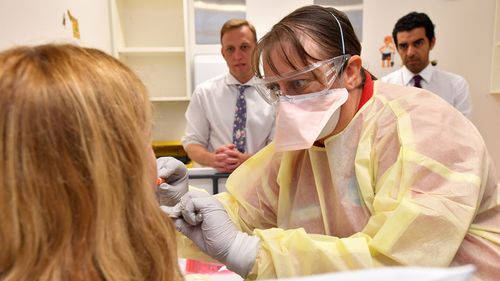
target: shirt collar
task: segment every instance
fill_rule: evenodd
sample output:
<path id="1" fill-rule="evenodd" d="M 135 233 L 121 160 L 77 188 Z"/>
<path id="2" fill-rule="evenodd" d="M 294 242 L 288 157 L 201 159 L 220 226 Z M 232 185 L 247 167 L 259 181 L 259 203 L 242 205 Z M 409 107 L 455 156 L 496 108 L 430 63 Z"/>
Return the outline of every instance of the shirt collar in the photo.
<path id="1" fill-rule="evenodd" d="M 257 82 L 255 76 L 250 79 L 250 80 L 243 84 L 240 83 L 232 74 L 228 72 L 226 75 L 225 80 L 227 85 L 245 85 L 252 86 Z"/>
<path id="2" fill-rule="evenodd" d="M 433 67 L 430 63 L 419 73 L 413 73 L 404 66 L 403 65 L 402 71 L 402 75 L 403 85 L 407 86 L 412 85 L 411 81 L 414 75 L 418 74 L 422 77 L 424 82 L 429 83 L 431 80 L 433 71 Z"/>
<path id="3" fill-rule="evenodd" d="M 431 64 L 430 62 L 420 73 L 420 74 L 425 82 L 428 83 L 431 81 L 432 75 L 434 68 Z"/>

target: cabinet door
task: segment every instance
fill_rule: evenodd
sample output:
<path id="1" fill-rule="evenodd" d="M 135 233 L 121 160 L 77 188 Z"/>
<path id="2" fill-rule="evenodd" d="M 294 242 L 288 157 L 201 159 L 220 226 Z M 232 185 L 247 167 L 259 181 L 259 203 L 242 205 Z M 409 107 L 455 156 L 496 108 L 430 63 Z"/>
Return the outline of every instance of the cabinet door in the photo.
<path id="1" fill-rule="evenodd" d="M 141 77 L 147 88 L 153 101 L 180 101 L 189 99 L 190 89 L 189 62 L 187 48 L 187 12 L 186 1 L 180 0 L 110 0 L 111 12 L 113 45 L 114 55 L 130 67 Z"/>

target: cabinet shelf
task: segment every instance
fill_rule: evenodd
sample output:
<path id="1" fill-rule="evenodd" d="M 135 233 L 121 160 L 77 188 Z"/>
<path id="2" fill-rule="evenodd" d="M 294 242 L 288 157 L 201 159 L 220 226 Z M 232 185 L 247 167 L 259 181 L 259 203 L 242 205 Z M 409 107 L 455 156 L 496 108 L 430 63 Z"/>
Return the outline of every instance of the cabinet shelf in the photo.
<path id="1" fill-rule="evenodd" d="M 184 47 L 123 47 L 125 48 L 121 48 L 117 49 L 118 54 L 127 55 L 131 55 L 138 54 L 136 55 L 157 54 L 182 54 L 186 51 Z"/>
<path id="2" fill-rule="evenodd" d="M 150 101 L 155 102 L 163 102 L 180 101 L 189 101 L 189 98 L 187 97 L 150 97 Z"/>
<path id="3" fill-rule="evenodd" d="M 111 9 L 111 20 L 114 55 L 137 73 L 148 89 L 152 101 L 180 101 L 189 100 L 191 89 L 190 73 L 191 73 L 189 60 L 187 28 L 188 24 L 187 1 L 183 0 L 109 0 Z"/>
<path id="4" fill-rule="evenodd" d="M 110 2 L 113 54 L 137 74 L 147 88 L 153 107 L 153 128 L 152 135 L 153 139 L 167 141 L 178 141 L 184 133 L 185 122 L 183 117 L 190 99 L 191 87 L 190 46 L 189 42 L 188 29 L 189 24 L 188 15 L 189 0 L 109 0 Z"/>

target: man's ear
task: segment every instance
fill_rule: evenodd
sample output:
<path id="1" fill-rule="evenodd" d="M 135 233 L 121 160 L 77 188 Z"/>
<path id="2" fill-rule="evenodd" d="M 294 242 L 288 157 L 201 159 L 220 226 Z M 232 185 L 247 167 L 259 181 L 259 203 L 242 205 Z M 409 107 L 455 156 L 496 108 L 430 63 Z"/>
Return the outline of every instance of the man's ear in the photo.
<path id="1" fill-rule="evenodd" d="M 353 55 L 346 64 L 344 68 L 344 72 L 343 77 L 344 87 L 348 89 L 353 89 L 359 86 L 360 73 L 362 65 L 362 61 L 359 55 Z"/>
<path id="2" fill-rule="evenodd" d="M 430 50 L 432 50 L 435 45 L 436 41 L 436 37 L 433 37 L 433 38 L 430 43 Z"/>

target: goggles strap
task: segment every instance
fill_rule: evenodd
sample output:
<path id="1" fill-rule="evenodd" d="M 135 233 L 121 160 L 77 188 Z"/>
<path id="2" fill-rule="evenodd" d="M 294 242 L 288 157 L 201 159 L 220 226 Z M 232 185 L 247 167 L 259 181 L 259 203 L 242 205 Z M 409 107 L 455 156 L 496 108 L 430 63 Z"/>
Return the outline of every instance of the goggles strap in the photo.
<path id="1" fill-rule="evenodd" d="M 338 24 L 340 31 L 342 45 L 343 55 L 345 55 L 345 48 L 343 32 L 341 25 L 338 19 L 334 14 L 330 12 L 330 14 L 334 17 Z"/>

